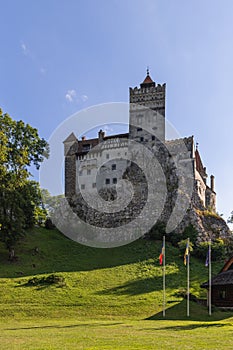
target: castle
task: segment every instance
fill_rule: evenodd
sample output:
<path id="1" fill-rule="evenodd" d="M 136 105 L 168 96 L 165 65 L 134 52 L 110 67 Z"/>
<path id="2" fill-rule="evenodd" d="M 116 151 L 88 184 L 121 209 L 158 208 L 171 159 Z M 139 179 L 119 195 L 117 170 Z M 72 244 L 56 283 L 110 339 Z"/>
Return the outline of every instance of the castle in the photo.
<path id="1" fill-rule="evenodd" d="M 80 189 L 90 191 L 95 188 L 110 188 L 118 183 L 127 167 L 127 163 L 124 159 L 128 152 L 127 139 L 133 140 L 152 148 L 157 139 L 164 143 L 169 150 L 174 154 L 179 152 L 179 145 L 183 140 L 188 148 L 189 152 L 189 156 L 193 163 L 193 177 L 195 181 L 194 188 L 204 207 L 216 210 L 216 195 L 214 187 L 214 176 L 210 175 L 210 185 L 207 184 L 207 176 L 206 169 L 203 165 L 198 148 L 195 149 L 194 138 L 192 137 L 168 141 L 165 140 L 165 98 L 166 84 L 161 85 L 154 82 L 147 71 L 146 77 L 139 87 L 130 88 L 130 106 L 137 106 L 130 109 L 129 133 L 107 136 L 104 131 L 100 130 L 97 138 L 91 139 L 86 139 L 85 135 L 79 141 L 72 132 L 64 142 L 65 154 L 65 196 L 70 197 L 76 194 Z M 97 180 L 97 174 L 100 169 L 101 175 Z M 100 149 L 96 146 L 102 144 Z M 146 131 L 152 129 L 152 133 Z"/>
<path id="2" fill-rule="evenodd" d="M 214 185 L 214 175 L 209 176 L 211 181 L 207 181 L 207 174 L 193 136 L 171 140 L 165 140 L 165 106 L 166 84 L 157 84 L 151 78 L 148 69 L 147 74 L 140 87 L 129 88 L 129 133 L 106 136 L 104 130 L 99 130 L 97 138 L 88 139 L 83 135 L 80 140 L 72 132 L 64 142 L 65 170 L 65 196 L 80 218 L 91 225 L 107 227 L 117 227 L 122 224 L 126 224 L 141 213 L 149 198 L 152 204 L 142 213 L 146 223 L 154 216 L 161 221 L 166 223 L 169 231 L 176 230 L 181 233 L 190 223 L 196 228 L 199 234 L 200 240 L 206 240 L 214 233 L 218 236 L 227 236 L 229 230 L 224 220 L 216 215 L 209 219 L 199 214 L 207 211 L 216 212 L 216 195 Z M 99 210 L 86 205 L 85 201 L 88 195 L 94 204 L 96 194 L 106 202 L 115 202 L 119 195 L 118 190 L 125 195 L 125 203 L 128 196 L 127 190 L 122 184 L 122 179 L 130 180 L 134 189 L 129 205 L 123 209 L 123 202 L 113 215 L 107 210 Z M 139 169 L 145 162 L 147 156 L 146 164 L 143 171 Z M 158 204 L 154 204 L 154 198 L 159 198 Z M 143 173 L 144 169 L 147 174 L 147 180 Z M 152 157 L 146 155 L 147 151 L 151 153 Z M 153 167 L 154 159 L 157 165 Z"/>

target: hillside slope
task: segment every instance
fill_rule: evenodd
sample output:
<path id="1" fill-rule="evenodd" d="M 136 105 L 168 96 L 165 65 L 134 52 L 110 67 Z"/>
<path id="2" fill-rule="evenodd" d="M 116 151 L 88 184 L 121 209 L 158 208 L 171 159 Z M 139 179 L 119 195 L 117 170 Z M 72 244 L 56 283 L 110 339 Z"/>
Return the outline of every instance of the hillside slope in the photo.
<path id="1" fill-rule="evenodd" d="M 111 318 L 115 317 L 140 318 L 159 317 L 162 309 L 162 270 L 158 259 L 161 248 L 161 242 L 141 239 L 125 246 L 108 249 L 90 248 L 71 241 L 55 230 L 47 230 L 37 228 L 27 234 L 24 240 L 20 242 L 16 248 L 16 254 L 19 260 L 11 264 L 7 259 L 7 252 L 0 245 L 0 315 L 7 317 L 35 316 L 42 317 L 68 317 Z M 178 250 L 169 244 L 166 244 L 166 291 L 167 305 L 177 318 L 177 311 L 181 317 L 185 317 L 185 304 L 180 296 L 186 289 L 186 268 L 183 264 L 183 257 Z M 190 291 L 197 296 L 205 297 L 205 291 L 200 289 L 200 283 L 208 279 L 208 270 L 203 263 L 191 257 L 190 270 Z M 40 277 L 55 274 L 65 279 L 64 283 L 28 285 L 28 281 L 34 276 Z M 191 314 L 206 315 L 208 310 L 193 303 L 191 307 Z M 213 267 L 213 272 L 217 273 L 223 264 L 217 262 Z"/>

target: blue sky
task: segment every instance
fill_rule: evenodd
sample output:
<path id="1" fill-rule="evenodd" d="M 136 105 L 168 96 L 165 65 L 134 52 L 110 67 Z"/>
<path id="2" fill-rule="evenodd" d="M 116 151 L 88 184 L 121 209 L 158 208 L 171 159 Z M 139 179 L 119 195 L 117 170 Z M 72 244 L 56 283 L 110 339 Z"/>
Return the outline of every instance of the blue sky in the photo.
<path id="1" fill-rule="evenodd" d="M 152 0 L 97 0 L 64 0 L 16 1 L 0 1 L 1 15 L 1 24 L 0 39 L 1 44 L 0 67 L 0 107 L 16 119 L 22 119 L 39 129 L 40 135 L 47 139 L 58 125 L 75 112 L 93 105 L 108 102 L 128 102 L 128 87 L 138 85 L 144 78 L 149 64 L 151 75 L 156 82 L 167 84 L 166 117 L 176 128 L 182 136 L 194 135 L 199 144 L 200 153 L 209 173 L 216 175 L 216 189 L 218 196 L 218 211 L 227 217 L 233 208 L 232 197 L 232 159 L 233 139 L 231 135 L 233 127 L 233 20 L 233 2 L 229 0 L 218 1 Z"/>

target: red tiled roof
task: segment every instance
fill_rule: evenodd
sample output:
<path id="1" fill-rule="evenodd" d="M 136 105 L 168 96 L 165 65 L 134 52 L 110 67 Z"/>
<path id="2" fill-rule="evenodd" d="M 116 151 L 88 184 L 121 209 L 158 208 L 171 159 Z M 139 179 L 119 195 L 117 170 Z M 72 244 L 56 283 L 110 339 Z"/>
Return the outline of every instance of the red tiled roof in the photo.
<path id="1" fill-rule="evenodd" d="M 196 168 L 198 172 L 199 172 L 202 177 L 205 177 L 206 176 L 206 172 L 203 165 L 200 155 L 198 150 L 196 148 L 195 154 L 196 164 Z"/>
<path id="2" fill-rule="evenodd" d="M 149 75 L 147 75 L 142 84 L 148 84 L 153 83 L 153 81 Z"/>

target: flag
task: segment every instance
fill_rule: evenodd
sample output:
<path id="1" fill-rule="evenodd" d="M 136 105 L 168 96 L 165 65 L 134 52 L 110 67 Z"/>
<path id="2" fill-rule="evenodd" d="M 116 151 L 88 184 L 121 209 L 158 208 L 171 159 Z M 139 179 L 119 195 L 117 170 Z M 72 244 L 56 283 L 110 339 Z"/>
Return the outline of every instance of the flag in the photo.
<path id="1" fill-rule="evenodd" d="M 210 266 L 209 265 L 209 255 L 210 251 L 209 253 L 209 247 L 207 253 L 205 264 L 206 267 Z"/>
<path id="2" fill-rule="evenodd" d="M 186 248 L 184 255 L 184 264 L 186 267 L 187 261 L 188 263 L 189 253 L 189 245 L 187 241 Z"/>
<path id="3" fill-rule="evenodd" d="M 205 264 L 206 267 L 208 267 L 210 262 L 210 244 L 212 243 L 209 243 L 207 254 Z"/>
<path id="4" fill-rule="evenodd" d="M 163 244 L 161 251 L 161 252 L 159 256 L 159 262 L 161 266 L 163 264 L 163 261 L 164 253 L 165 249 Z"/>

